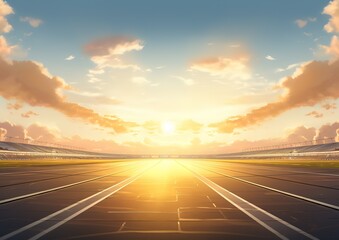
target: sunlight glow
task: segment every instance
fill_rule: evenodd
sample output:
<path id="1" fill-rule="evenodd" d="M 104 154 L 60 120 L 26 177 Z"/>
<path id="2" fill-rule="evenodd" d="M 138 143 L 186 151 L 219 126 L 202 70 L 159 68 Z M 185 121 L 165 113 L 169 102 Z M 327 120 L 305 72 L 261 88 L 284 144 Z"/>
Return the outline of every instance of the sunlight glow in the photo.
<path id="1" fill-rule="evenodd" d="M 175 130 L 175 126 L 173 122 L 169 121 L 164 121 L 163 123 L 162 121 L 161 128 L 163 133 L 168 134 L 173 134 Z"/>

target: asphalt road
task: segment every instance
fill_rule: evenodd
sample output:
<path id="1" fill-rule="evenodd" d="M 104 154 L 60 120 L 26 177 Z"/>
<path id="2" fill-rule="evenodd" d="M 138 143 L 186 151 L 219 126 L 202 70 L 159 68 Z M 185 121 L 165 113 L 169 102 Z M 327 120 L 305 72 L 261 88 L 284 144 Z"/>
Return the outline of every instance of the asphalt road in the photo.
<path id="1" fill-rule="evenodd" d="M 96 164 L 59 166 L 12 168 L 0 168 L 0 240 L 9 239 L 164 239 L 331 239 L 339 239 L 339 170 L 232 163 L 223 161 L 205 160 L 156 160 L 127 160 Z"/>

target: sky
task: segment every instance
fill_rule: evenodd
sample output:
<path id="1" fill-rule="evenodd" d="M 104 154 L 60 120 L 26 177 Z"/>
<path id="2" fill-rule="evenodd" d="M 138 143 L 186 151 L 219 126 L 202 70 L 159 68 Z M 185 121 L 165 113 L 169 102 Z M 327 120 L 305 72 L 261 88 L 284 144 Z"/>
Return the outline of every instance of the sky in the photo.
<path id="1" fill-rule="evenodd" d="M 330 1 L 318 0 L 281 1 L 259 0 L 208 0 L 167 1 L 105 0 L 40 1 L 0 0 L 0 133 L 3 141 L 6 137 L 24 138 L 31 143 L 55 143 L 95 151 L 119 153 L 166 153 L 209 154 L 240 151 L 254 147 L 309 141 L 326 138 L 339 138 L 338 108 L 339 104 L 339 0 Z"/>

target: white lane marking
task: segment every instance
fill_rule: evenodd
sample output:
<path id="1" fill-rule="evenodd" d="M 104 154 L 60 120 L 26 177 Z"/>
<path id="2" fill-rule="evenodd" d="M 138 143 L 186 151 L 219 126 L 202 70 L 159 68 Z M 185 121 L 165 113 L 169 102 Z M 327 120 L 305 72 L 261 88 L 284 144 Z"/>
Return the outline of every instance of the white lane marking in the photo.
<path id="1" fill-rule="evenodd" d="M 35 196 L 51 192 L 70 187 L 81 184 L 85 183 L 99 179 L 112 175 L 127 171 L 131 169 L 136 168 L 134 167 L 129 169 L 108 174 L 81 181 L 65 185 L 49 189 L 31 193 L 29 194 L 21 195 L 19 196 L 6 199 L 0 200 L 0 205 L 3 204 L 19 200 Z"/>
<path id="2" fill-rule="evenodd" d="M 330 208 L 335 210 L 339 210 L 339 206 L 338 206 L 320 201 L 302 196 L 288 192 L 270 187 L 256 183 L 246 180 L 236 177 L 226 174 L 222 173 L 212 170 L 205 168 L 207 170 L 223 176 L 237 180 L 243 182 L 266 189 L 283 194 L 289 196 L 306 201 L 319 205 Z"/>
<path id="3" fill-rule="evenodd" d="M 305 239 L 319 240 L 315 236 L 311 235 L 281 219 L 275 216 L 253 204 L 231 192 L 210 180 L 184 165 L 179 163 L 190 171 L 200 180 L 217 193 L 251 218 L 271 232 L 281 239 L 285 240 L 294 239 Z"/>
<path id="4" fill-rule="evenodd" d="M 41 219 L 31 223 L 25 226 L 5 235 L 0 238 L 0 240 L 8 239 L 15 236 L 40 224 L 44 224 L 47 226 L 41 226 L 39 229 L 39 233 L 29 238 L 29 240 L 34 240 L 38 239 L 46 234 L 62 225 L 90 208 L 108 197 L 126 186 L 134 181 L 151 168 L 155 166 L 155 163 L 153 165 L 142 170 L 137 173 L 137 174 L 122 181 L 95 194 L 92 195 L 69 206 L 64 208 Z M 56 222 L 55 224 L 52 222 Z"/>
<path id="5" fill-rule="evenodd" d="M 119 229 L 118 228 L 118 232 L 122 231 L 122 230 L 126 224 L 128 222 L 123 222 Z"/>

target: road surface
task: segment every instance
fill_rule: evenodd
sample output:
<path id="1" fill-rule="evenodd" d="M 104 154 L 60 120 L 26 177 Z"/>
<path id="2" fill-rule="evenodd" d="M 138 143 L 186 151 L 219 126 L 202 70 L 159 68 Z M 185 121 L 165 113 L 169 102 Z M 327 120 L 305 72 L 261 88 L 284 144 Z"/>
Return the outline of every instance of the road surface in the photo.
<path id="1" fill-rule="evenodd" d="M 11 239 L 168 239 L 339 239 L 339 171 L 334 169 L 323 169 L 246 164 L 212 160 L 158 159 L 143 160 L 137 159 L 94 164 L 61 166 L 0 168 L 0 240 Z"/>

